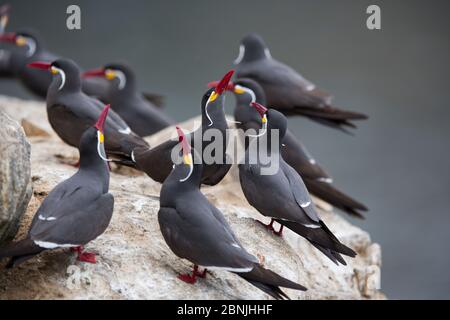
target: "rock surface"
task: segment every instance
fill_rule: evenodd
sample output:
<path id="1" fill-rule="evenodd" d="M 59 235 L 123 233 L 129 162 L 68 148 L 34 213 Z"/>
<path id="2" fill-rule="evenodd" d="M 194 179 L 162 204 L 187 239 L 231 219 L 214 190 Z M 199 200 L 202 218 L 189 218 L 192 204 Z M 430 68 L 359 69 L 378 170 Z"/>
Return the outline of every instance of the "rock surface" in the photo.
<path id="1" fill-rule="evenodd" d="M 16 233 L 21 219 L 26 209 L 31 196 L 30 150 L 30 145 L 27 141 L 23 130 L 21 126 L 0 109 L 0 243 L 12 239 Z"/>
<path id="2" fill-rule="evenodd" d="M 195 286 L 183 283 L 176 278 L 178 274 L 190 271 L 191 263 L 176 257 L 167 246 L 162 238 L 157 220 L 160 185 L 143 175 L 125 168 L 112 172 L 110 191 L 115 197 L 115 210 L 112 222 L 106 233 L 88 245 L 86 249 L 99 253 L 97 265 L 77 262 L 74 254 L 64 250 L 44 253 L 13 270 L 0 270 L 0 299 L 270 299 L 266 295 L 238 277 L 224 271 L 213 271 L 204 279 L 200 279 Z M 303 239 L 289 232 L 281 239 L 268 232 L 252 220 L 261 217 L 244 199 L 234 170 L 219 186 L 202 188 L 209 199 L 223 212 L 245 247 L 264 261 L 265 266 L 309 288 L 307 292 L 285 291 L 293 299 L 381 299 L 385 297 L 378 290 L 380 283 L 381 250 L 378 245 L 371 242 L 369 234 L 351 224 L 334 212 L 321 212 L 323 219 L 340 240 L 358 252 L 357 259 L 346 259 L 348 266 L 336 266 Z M 65 163 L 75 161 L 78 154 L 77 150 L 62 143 L 45 121 L 45 108 L 43 103 L 13 101 L 16 107 L 5 110 L 19 121 L 25 120 L 50 134 L 29 137 L 32 147 L 32 176 L 34 193 L 18 235 L 18 240 L 25 233 L 33 215 L 43 199 L 56 184 L 72 175 L 77 170 Z M 168 129 L 149 138 L 150 142 L 161 141 L 175 131 Z M 4 108 L 9 98 L 0 97 L 0 110 Z M 181 127 L 191 129 L 186 123 Z"/>

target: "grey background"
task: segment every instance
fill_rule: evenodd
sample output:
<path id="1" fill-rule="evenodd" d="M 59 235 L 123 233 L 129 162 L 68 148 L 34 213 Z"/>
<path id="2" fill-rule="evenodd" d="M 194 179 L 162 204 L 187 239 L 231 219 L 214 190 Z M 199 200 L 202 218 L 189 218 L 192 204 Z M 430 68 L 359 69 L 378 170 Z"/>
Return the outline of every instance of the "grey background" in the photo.
<path id="1" fill-rule="evenodd" d="M 203 0 L 187 1 L 63 1 L 59 0 L 12 1 L 13 11 L 9 30 L 30 25 L 40 31 L 53 51 L 76 60 L 87 69 L 107 62 L 126 60 L 137 70 L 142 89 L 163 93 L 167 96 L 167 112 L 179 121 L 198 114 L 200 99 L 208 81 L 216 79 L 231 67 L 231 63 L 237 55 L 239 39 L 248 32 L 255 31 L 264 36 L 274 57 L 291 65 L 308 78 L 334 94 L 336 105 L 370 114 L 370 121 L 361 123 L 354 138 L 299 118 L 290 119 L 290 126 L 304 142 L 319 161 L 333 175 L 338 186 L 367 204 L 371 209 L 365 222 L 353 221 L 371 233 L 373 240 L 381 244 L 383 251 L 382 290 L 391 298 L 450 298 L 450 225 L 449 204 L 450 176 L 448 168 L 450 161 L 449 134 L 450 62 L 450 3 L 446 1 L 366 1 L 362 0 L 320 1 L 210 1 Z M 82 7 L 82 31 L 68 31 L 65 27 L 66 7 L 75 3 Z M 369 4 L 379 4 L 382 9 L 382 31 L 369 31 L 365 25 L 366 17 L 365 10 Z M 30 97 L 16 82 L 0 81 L 0 93 Z M 230 96 L 227 109 L 231 112 L 234 101 Z"/>

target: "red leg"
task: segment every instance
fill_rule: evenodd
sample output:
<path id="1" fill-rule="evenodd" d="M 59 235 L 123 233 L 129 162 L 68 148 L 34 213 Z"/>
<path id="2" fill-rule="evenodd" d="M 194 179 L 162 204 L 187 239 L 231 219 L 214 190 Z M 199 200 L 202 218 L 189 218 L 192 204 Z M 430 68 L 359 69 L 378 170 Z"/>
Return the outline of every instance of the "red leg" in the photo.
<path id="1" fill-rule="evenodd" d="M 262 225 L 267 229 L 271 231 L 275 232 L 274 228 L 273 227 L 274 219 L 271 219 L 271 222 L 268 224 L 266 224 L 258 220 L 255 220 Z"/>
<path id="2" fill-rule="evenodd" d="M 83 246 L 81 246 L 77 247 L 71 248 L 71 250 L 78 253 L 78 255 L 77 259 L 82 262 L 92 263 L 95 264 L 96 262 L 96 255 L 95 253 L 85 252 Z"/>
<path id="3" fill-rule="evenodd" d="M 182 274 L 178 275 L 178 279 L 185 282 L 189 284 L 195 284 L 197 279 L 196 278 L 196 277 L 202 275 L 204 272 L 206 277 L 206 268 L 205 271 L 202 273 L 198 272 L 198 266 L 196 265 L 194 265 L 193 269 L 192 274 Z"/>
<path id="4" fill-rule="evenodd" d="M 206 268 L 201 272 L 198 271 L 198 266 L 194 266 L 194 269 L 195 275 L 201 278 L 206 278 L 207 273 L 207 269 Z"/>

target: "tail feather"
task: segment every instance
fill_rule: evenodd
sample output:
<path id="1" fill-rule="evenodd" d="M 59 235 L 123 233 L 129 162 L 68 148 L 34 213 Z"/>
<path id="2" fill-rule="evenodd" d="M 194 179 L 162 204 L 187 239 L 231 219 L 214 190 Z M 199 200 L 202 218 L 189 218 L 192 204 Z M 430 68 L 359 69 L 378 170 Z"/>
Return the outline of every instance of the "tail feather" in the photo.
<path id="1" fill-rule="evenodd" d="M 359 218 L 364 219 L 364 216 L 357 210 L 364 211 L 368 211 L 368 208 L 363 204 L 353 199 L 342 192 L 329 183 L 324 182 L 305 178 L 304 181 L 306 185 L 309 192 L 314 195 L 327 202 L 337 208 L 355 217 Z"/>
<path id="2" fill-rule="evenodd" d="M 306 239 L 313 245 L 322 252 L 335 263 L 338 261 L 342 263 L 342 257 L 338 254 L 341 254 L 352 257 L 356 256 L 355 252 L 340 242 L 322 221 L 320 221 L 321 228 L 310 228 L 298 223 L 290 221 L 282 220 L 275 220 L 282 225 L 283 225 Z"/>
<path id="3" fill-rule="evenodd" d="M 37 245 L 30 239 L 28 238 L 26 239 L 8 244 L 0 249 L 0 260 L 4 258 L 10 257 L 11 259 L 7 266 L 10 268 L 15 266 L 29 259 L 45 250 Z"/>
<path id="4" fill-rule="evenodd" d="M 264 268 L 260 264 L 255 264 L 253 269 L 249 272 L 243 273 L 235 273 L 247 281 L 260 289 L 276 299 L 280 300 L 290 298 L 278 287 L 282 287 L 297 290 L 306 291 L 307 289 L 301 285 L 284 278 L 272 271 Z"/>
<path id="5" fill-rule="evenodd" d="M 312 120 L 327 126 L 344 131 L 344 132 L 349 133 L 346 128 L 350 128 L 354 129 L 358 128 L 350 121 L 364 120 L 368 119 L 368 116 L 364 114 L 350 111 L 346 111 L 330 106 L 324 107 L 295 107 L 291 109 L 287 110 L 279 110 L 287 116 L 299 115 L 307 117 Z"/>
<path id="6" fill-rule="evenodd" d="M 295 108 L 291 111 L 309 117 L 327 119 L 337 121 L 363 120 L 367 120 L 368 116 L 364 114 L 356 112 L 342 110 L 331 106 L 328 106 L 319 108 L 315 107 L 301 107 Z"/>

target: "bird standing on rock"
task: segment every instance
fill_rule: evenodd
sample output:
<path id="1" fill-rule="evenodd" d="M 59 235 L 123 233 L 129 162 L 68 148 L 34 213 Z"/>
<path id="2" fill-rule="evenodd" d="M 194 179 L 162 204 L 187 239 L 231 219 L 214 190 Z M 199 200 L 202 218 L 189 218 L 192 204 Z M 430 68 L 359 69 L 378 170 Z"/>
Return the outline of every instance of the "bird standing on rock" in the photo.
<path id="1" fill-rule="evenodd" d="M 70 248 L 77 252 L 79 261 L 96 263 L 95 254 L 84 252 L 83 246 L 95 239 L 105 231 L 109 224 L 113 214 L 114 200 L 113 196 L 109 193 L 109 170 L 105 160 L 104 137 L 105 121 L 108 114 L 109 106 L 106 106 L 101 113 L 95 125 L 90 127 L 83 133 L 80 143 L 80 167 L 76 174 L 70 178 L 58 184 L 46 197 L 37 211 L 32 221 L 27 238 L 0 248 L 0 258 L 12 257 L 7 267 L 13 267 L 46 250 L 61 248 Z"/>
<path id="2" fill-rule="evenodd" d="M 239 56 L 235 61 L 236 67 L 236 74 L 238 78 L 251 78 L 260 84 L 264 90 L 267 100 L 267 104 L 288 116 L 291 115 L 302 115 L 312 120 L 328 126 L 346 131 L 346 127 L 355 128 L 356 126 L 350 121 L 367 119 L 366 115 L 360 113 L 340 110 L 331 105 L 331 96 L 317 88 L 314 84 L 304 78 L 293 69 L 286 65 L 272 58 L 269 50 L 261 36 L 254 34 L 248 34 L 241 42 Z"/>
<path id="3" fill-rule="evenodd" d="M 333 186 L 333 180 L 311 155 L 307 150 L 302 143 L 288 128 L 282 142 L 281 154 L 283 158 L 290 166 L 296 170 L 303 180 L 309 192 L 314 195 L 330 204 L 354 217 L 364 218 L 362 211 L 368 211 L 366 206 L 348 196 Z M 229 83 L 227 90 L 233 92 L 236 98 L 236 106 L 234 110 L 234 116 L 237 123 L 237 127 L 245 131 L 251 129 L 258 130 L 261 126 L 261 118 L 256 109 L 251 106 L 251 103 L 256 102 L 262 105 L 266 104 L 264 91 L 258 83 L 250 79 L 243 78 Z M 208 86 L 214 86 L 216 82 L 211 82 Z"/>
<path id="4" fill-rule="evenodd" d="M 138 91 L 136 77 L 132 69 L 128 66 L 124 64 L 109 64 L 102 68 L 88 71 L 83 73 L 83 78 L 99 77 L 108 79 L 110 82 L 105 99 L 112 105 L 113 110 L 117 113 L 124 119 L 134 132 L 142 137 L 151 135 L 173 124 L 175 122 L 162 112 L 159 108 L 149 101 Z"/>
<path id="5" fill-rule="evenodd" d="M 204 150 L 212 143 L 221 148 L 219 150 L 213 150 L 214 161 L 206 162 L 203 171 L 202 183 L 208 185 L 215 185 L 221 181 L 228 172 L 231 167 L 227 160 L 226 150 L 227 142 L 227 133 L 228 125 L 225 117 L 224 108 L 224 92 L 234 72 L 233 70 L 225 75 L 215 88 L 209 89 L 203 97 L 201 105 L 202 111 L 202 124 L 200 128 L 189 134 L 188 138 L 191 144 L 194 148 L 198 147 L 197 152 L 201 159 L 193 159 L 204 162 Z M 178 140 L 169 140 L 151 149 L 147 148 L 136 148 L 133 153 L 137 168 L 143 171 L 154 180 L 162 183 L 172 170 L 172 151 L 178 144 Z M 216 133 L 220 134 L 219 141 L 211 141 L 208 137 L 209 133 Z"/>
<path id="6" fill-rule="evenodd" d="M 328 228 L 318 215 L 304 183 L 299 174 L 282 159 L 281 152 L 281 142 L 287 131 L 287 119 L 279 112 L 272 109 L 268 110 L 263 106 L 257 103 L 252 103 L 261 115 L 264 128 L 250 143 L 246 151 L 244 162 L 239 164 L 239 176 L 242 189 L 245 196 L 249 203 L 263 215 L 271 218 L 271 223 L 266 226 L 274 232 L 273 224 L 276 220 L 281 226 L 280 230 L 276 233 L 280 236 L 284 226 L 303 237 L 335 263 L 347 264 L 340 254 L 352 257 L 356 256 L 355 252 L 341 243 Z M 268 152 L 263 157 L 271 160 L 269 164 L 262 161 L 262 153 L 254 146 L 265 146 Z M 279 165 L 272 168 L 273 172 L 264 172 L 267 167 L 275 164 Z M 272 136 L 272 130 L 278 130 L 278 139 Z"/>
<path id="7" fill-rule="evenodd" d="M 84 131 L 93 124 L 98 117 L 102 110 L 102 102 L 88 96 L 81 91 L 81 86 L 80 71 L 77 65 L 73 61 L 66 59 L 59 59 L 51 63 L 45 62 L 34 62 L 28 65 L 32 68 L 40 69 L 40 72 L 51 74 L 52 78 L 52 82 L 48 90 L 47 101 L 47 113 L 49 121 L 52 127 L 62 140 L 68 144 L 75 147 L 79 147 L 80 138 Z M 134 167 L 134 163 L 132 160 L 132 150 L 138 146 L 148 147 L 148 144 L 140 137 L 134 133 L 120 116 L 111 110 L 110 115 L 106 121 L 105 126 L 106 137 L 105 144 L 106 154 L 120 160 L 123 164 Z"/>
<path id="8" fill-rule="evenodd" d="M 182 149 L 182 162 L 176 166 L 164 182 L 161 190 L 160 201 L 160 209 L 158 213 L 158 219 L 163 237 L 170 248 L 178 257 L 186 259 L 194 263 L 193 273 L 189 275 L 179 275 L 179 279 L 191 284 L 195 283 L 197 276 L 206 277 L 206 269 L 221 269 L 235 273 L 250 283 L 276 299 L 289 298 L 279 287 L 284 287 L 299 290 L 307 290 L 303 286 L 286 279 L 273 272 L 261 266 L 257 258 L 249 253 L 244 249 L 220 211 L 209 202 L 199 189 L 202 178 L 203 164 L 194 164 L 192 152 L 188 139 L 179 128 L 177 128 Z M 202 273 L 198 271 L 199 266 L 206 268 Z"/>

